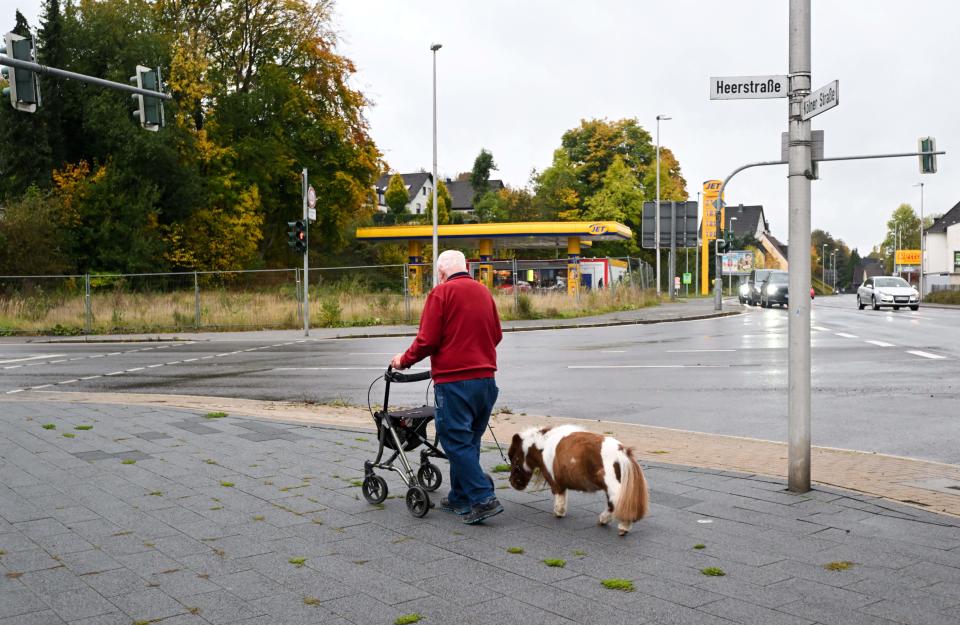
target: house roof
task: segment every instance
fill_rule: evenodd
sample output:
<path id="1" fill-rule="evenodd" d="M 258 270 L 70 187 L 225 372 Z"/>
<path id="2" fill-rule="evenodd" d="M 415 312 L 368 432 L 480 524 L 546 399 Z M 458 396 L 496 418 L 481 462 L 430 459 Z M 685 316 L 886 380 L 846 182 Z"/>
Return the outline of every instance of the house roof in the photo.
<path id="1" fill-rule="evenodd" d="M 412 200 L 427 181 L 432 180 L 432 174 L 425 172 L 416 172 L 418 173 L 400 174 L 407 188 L 408 194 L 408 201 Z M 384 174 L 376 181 L 375 186 L 378 192 L 385 192 L 389 184 L 390 179 L 396 174 Z"/>
<path id="2" fill-rule="evenodd" d="M 459 181 L 457 180 L 448 180 L 444 181 L 452 200 L 451 208 L 454 210 L 472 210 L 473 206 L 473 199 L 474 191 L 472 186 L 468 180 Z M 489 186 L 490 190 L 497 191 L 504 188 L 504 184 L 502 180 L 489 180 Z"/>
<path id="3" fill-rule="evenodd" d="M 730 230 L 733 223 L 732 229 L 735 236 L 741 236 L 746 233 L 756 234 L 758 228 L 763 232 L 769 232 L 769 225 L 765 218 L 762 205 L 754 205 L 746 206 L 741 204 L 736 206 L 727 206 L 724 212 L 725 224 L 725 230 Z M 731 218 L 737 218 L 734 223 Z"/>
<path id="4" fill-rule="evenodd" d="M 867 278 L 885 274 L 883 266 L 878 259 L 868 257 L 861 260 L 854 269 L 852 277 L 852 281 L 854 285 L 862 283 Z"/>
<path id="5" fill-rule="evenodd" d="M 928 233 L 939 233 L 946 232 L 947 228 L 956 224 L 960 223 L 960 202 L 959 202 L 942 216 L 935 221 L 926 231 Z"/>
<path id="6" fill-rule="evenodd" d="M 788 258 L 788 246 L 778 240 L 778 239 L 768 232 L 765 237 L 783 254 L 784 258 Z"/>

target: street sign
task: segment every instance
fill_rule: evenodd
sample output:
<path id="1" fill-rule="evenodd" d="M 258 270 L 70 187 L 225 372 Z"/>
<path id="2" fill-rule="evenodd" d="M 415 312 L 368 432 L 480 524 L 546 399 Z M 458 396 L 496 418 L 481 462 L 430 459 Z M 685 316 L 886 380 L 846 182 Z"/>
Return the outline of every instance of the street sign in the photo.
<path id="1" fill-rule="evenodd" d="M 316 209 L 314 208 L 309 208 L 308 211 L 308 217 L 310 221 L 316 221 Z"/>
<path id="2" fill-rule="evenodd" d="M 316 205 L 316 193 L 311 184 L 307 191 L 307 204 L 309 209 L 314 209 Z M 311 219 L 315 219 L 315 217 L 311 217 Z"/>
<path id="3" fill-rule="evenodd" d="M 812 92 L 801 101 L 801 120 L 807 120 L 835 107 L 839 104 L 839 81 L 835 80 Z"/>
<path id="4" fill-rule="evenodd" d="M 784 75 L 769 75 L 765 76 L 715 77 L 710 77 L 710 100 L 746 99 L 786 98 L 788 94 L 788 77 Z"/>
<path id="5" fill-rule="evenodd" d="M 684 285 L 688 285 L 692 283 L 692 274 L 688 272 L 684 272 L 682 276 L 683 282 Z"/>
<path id="6" fill-rule="evenodd" d="M 676 211 L 676 241 L 675 246 L 679 248 L 696 247 L 698 226 L 697 221 L 698 206 L 696 201 L 667 201 L 661 200 L 660 207 L 660 249 L 670 249 L 671 229 L 671 211 Z M 641 223 L 641 244 L 644 249 L 652 249 L 656 247 L 655 236 L 656 202 L 644 202 Z"/>
<path id="7" fill-rule="evenodd" d="M 921 251 L 918 249 L 914 250 L 906 249 L 901 249 L 896 251 L 895 258 L 895 264 L 900 265 L 919 265 L 920 263 Z"/>

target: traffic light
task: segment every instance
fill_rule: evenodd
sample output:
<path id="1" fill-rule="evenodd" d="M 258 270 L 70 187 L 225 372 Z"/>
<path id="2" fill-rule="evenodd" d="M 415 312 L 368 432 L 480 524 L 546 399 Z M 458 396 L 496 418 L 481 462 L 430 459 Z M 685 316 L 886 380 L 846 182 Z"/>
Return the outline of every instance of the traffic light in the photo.
<path id="1" fill-rule="evenodd" d="M 3 67 L 2 71 L 3 75 L 9 82 L 9 86 L 3 89 L 3 95 L 9 96 L 12 106 L 17 110 L 34 113 L 41 103 L 41 99 L 37 74 L 31 70 Z M 36 52 L 32 38 L 27 38 L 8 31 L 4 38 L 4 45 L 0 51 L 4 54 L 8 54 L 15 59 L 36 63 Z"/>
<path id="2" fill-rule="evenodd" d="M 301 220 L 291 222 L 287 222 L 288 228 L 288 246 L 296 252 L 301 254 L 305 253 L 307 249 L 306 230 L 306 222 Z"/>
<path id="3" fill-rule="evenodd" d="M 931 174 L 937 172 L 936 158 L 936 154 L 922 154 L 919 156 L 920 174 Z M 936 147 L 935 139 L 931 137 L 923 137 L 918 140 L 918 152 L 936 152 Z"/>
<path id="4" fill-rule="evenodd" d="M 715 255 L 721 255 L 726 251 L 728 247 L 728 243 L 722 238 L 715 239 Z"/>
<path id="5" fill-rule="evenodd" d="M 156 131 L 165 124 L 163 104 L 159 98 L 134 93 L 133 97 L 137 104 L 138 110 L 133 113 L 134 118 L 138 118 L 142 127 L 151 131 Z M 130 78 L 131 82 L 135 83 L 138 88 L 162 93 L 162 81 L 159 68 L 153 69 L 138 65 L 136 69 L 136 75 Z"/>

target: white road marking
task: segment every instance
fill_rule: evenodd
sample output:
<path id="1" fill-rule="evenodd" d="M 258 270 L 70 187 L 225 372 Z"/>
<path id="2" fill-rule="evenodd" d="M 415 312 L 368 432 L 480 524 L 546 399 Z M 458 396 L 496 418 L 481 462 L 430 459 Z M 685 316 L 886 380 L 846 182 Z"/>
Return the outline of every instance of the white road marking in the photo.
<path id="1" fill-rule="evenodd" d="M 858 338 L 857 335 L 841 332 L 836 332 L 835 335 L 840 337 L 847 338 Z"/>
<path id="2" fill-rule="evenodd" d="M 864 342 L 871 344 L 881 347 L 896 347 L 893 344 L 881 341 L 873 340 L 867 340 Z"/>
<path id="3" fill-rule="evenodd" d="M 13 394 L 22 392 L 27 389 L 14 389 L 16 390 L 7 391 L 6 394 Z"/>
<path id="4" fill-rule="evenodd" d="M 63 382 L 58 382 L 59 385 L 69 384 L 74 383 L 80 381 L 77 379 L 70 379 L 72 380 L 61 381 Z"/>
<path id="5" fill-rule="evenodd" d="M 600 350 L 600 353 L 625 353 L 626 350 Z"/>
<path id="6" fill-rule="evenodd" d="M 210 359 L 216 357 L 211 355 L 209 356 L 201 357 L 200 360 Z"/>
<path id="7" fill-rule="evenodd" d="M 191 362 L 199 360 L 198 358 L 192 358 L 188 359 L 185 359 L 181 362 L 188 363 L 186 362 Z"/>
<path id="8" fill-rule="evenodd" d="M 393 356 L 397 352 L 391 352 L 387 353 L 381 352 L 352 352 L 345 355 L 352 356 L 372 355 L 383 356 Z"/>
<path id="9" fill-rule="evenodd" d="M 216 357 L 224 357 L 232 354 L 230 353 L 219 353 L 221 354 L 217 354 Z"/>
<path id="10" fill-rule="evenodd" d="M 180 361 L 171 361 L 173 362 L 163 363 L 168 366 L 173 365 L 179 364 L 182 362 Z"/>
<path id="11" fill-rule="evenodd" d="M 135 368 L 127 369 L 126 372 L 132 372 L 144 370 L 144 367 L 139 367 Z"/>
<path id="12" fill-rule="evenodd" d="M 113 352 L 105 354 L 108 356 L 120 355 L 123 352 Z"/>
<path id="13" fill-rule="evenodd" d="M 159 363 L 157 364 L 150 365 L 146 368 L 155 368 L 164 366 L 164 364 L 163 363 Z"/>
<path id="14" fill-rule="evenodd" d="M 46 364 L 57 364 L 69 361 L 66 359 L 60 359 L 58 360 L 50 361 L 50 362 Z"/>
<path id="15" fill-rule="evenodd" d="M 701 353 L 724 352 L 736 352 L 736 349 L 684 349 L 682 350 L 667 350 L 667 353 Z"/>
<path id="16" fill-rule="evenodd" d="M 89 380 L 98 378 L 103 377 L 100 375 L 90 375 L 92 376 L 88 376 L 80 378 L 82 380 Z"/>
<path id="17" fill-rule="evenodd" d="M 4 370 L 15 369 L 20 368 L 23 366 L 21 365 L 11 365 L 13 366 L 8 366 L 4 367 Z"/>
<path id="18" fill-rule="evenodd" d="M 927 352 L 919 350 L 908 350 L 907 353 L 918 356 L 930 359 L 944 359 L 947 357 L 940 355 L 934 354 Z"/>
<path id="19" fill-rule="evenodd" d="M 811 326 L 812 329 L 820 331 L 828 332 L 831 331 L 827 328 L 822 326 Z"/>
<path id="20" fill-rule="evenodd" d="M 105 374 L 103 375 L 108 376 L 112 376 L 121 375 L 126 372 L 122 371 L 119 371 L 117 372 L 113 372 Z"/>
<path id="21" fill-rule="evenodd" d="M 43 384 L 45 385 L 40 385 L 31 387 L 31 390 L 36 390 L 46 388 L 52 386 L 52 384 Z"/>
<path id="22" fill-rule="evenodd" d="M 0 364 L 4 364 L 11 363 L 45 359 L 54 358 L 58 358 L 66 354 L 50 354 L 48 355 L 43 355 L 28 357 L 13 359 L 4 360 L 0 361 Z"/>
<path id="23" fill-rule="evenodd" d="M 682 365 L 676 364 L 674 365 L 573 365 L 566 367 L 569 369 L 619 369 L 662 368 L 666 369 L 681 368 L 726 368 L 732 366 L 727 364 L 719 365 Z"/>

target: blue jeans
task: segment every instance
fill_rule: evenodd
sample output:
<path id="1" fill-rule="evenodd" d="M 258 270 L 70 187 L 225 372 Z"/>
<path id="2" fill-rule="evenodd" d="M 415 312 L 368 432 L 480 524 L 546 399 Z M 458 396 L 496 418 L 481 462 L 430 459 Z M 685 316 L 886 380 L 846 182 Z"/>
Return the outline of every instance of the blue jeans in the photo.
<path id="1" fill-rule="evenodd" d="M 474 505 L 485 502 L 494 497 L 494 491 L 480 464 L 480 449 L 482 436 L 487 427 L 493 407 L 498 396 L 498 390 L 494 377 L 435 384 L 435 423 L 440 442 L 449 460 L 451 489 L 448 498 L 453 505 Z"/>

